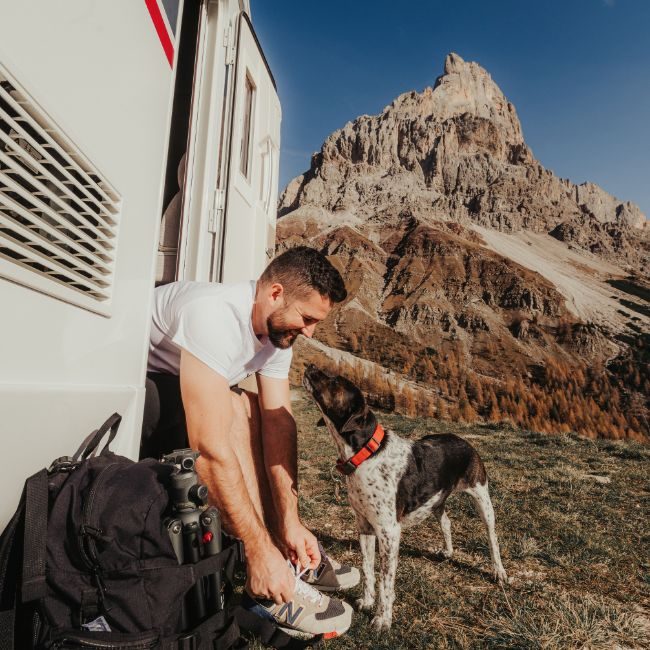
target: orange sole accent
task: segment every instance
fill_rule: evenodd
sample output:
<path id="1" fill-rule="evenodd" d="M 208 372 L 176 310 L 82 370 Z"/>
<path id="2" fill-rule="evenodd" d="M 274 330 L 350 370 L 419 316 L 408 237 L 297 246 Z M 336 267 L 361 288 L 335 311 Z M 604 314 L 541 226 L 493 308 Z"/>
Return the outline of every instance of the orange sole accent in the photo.
<path id="1" fill-rule="evenodd" d="M 324 633 L 323 635 L 323 639 L 326 640 L 332 639 L 338 637 L 339 635 L 339 633 L 335 631 L 334 632 Z"/>

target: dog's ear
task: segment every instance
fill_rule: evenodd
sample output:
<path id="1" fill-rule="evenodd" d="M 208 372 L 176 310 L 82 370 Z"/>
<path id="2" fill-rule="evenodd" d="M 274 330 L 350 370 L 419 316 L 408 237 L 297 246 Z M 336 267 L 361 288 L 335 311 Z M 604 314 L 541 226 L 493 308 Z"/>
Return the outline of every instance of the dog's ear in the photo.
<path id="1" fill-rule="evenodd" d="M 345 423 L 341 429 L 340 434 L 357 431 L 363 427 L 366 421 L 369 411 L 368 407 L 364 405 L 363 410 L 359 412 L 352 415 Z"/>
<path id="2" fill-rule="evenodd" d="M 341 435 L 342 434 L 354 431 L 358 428 L 358 424 L 361 416 L 360 414 L 354 414 L 344 423 L 340 431 Z"/>
<path id="3" fill-rule="evenodd" d="M 317 427 L 321 427 L 325 426 L 326 423 L 325 422 L 324 417 L 321 417 L 318 421 L 316 425 Z"/>

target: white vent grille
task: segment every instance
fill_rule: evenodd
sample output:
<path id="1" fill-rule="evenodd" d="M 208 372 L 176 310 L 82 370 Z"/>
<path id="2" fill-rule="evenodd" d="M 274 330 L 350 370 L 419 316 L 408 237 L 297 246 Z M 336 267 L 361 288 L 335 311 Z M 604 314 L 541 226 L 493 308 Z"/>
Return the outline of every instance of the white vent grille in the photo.
<path id="1" fill-rule="evenodd" d="M 121 199 L 94 167 L 0 64 L 0 275 L 83 307 L 106 314 L 111 296 L 118 222 Z"/>

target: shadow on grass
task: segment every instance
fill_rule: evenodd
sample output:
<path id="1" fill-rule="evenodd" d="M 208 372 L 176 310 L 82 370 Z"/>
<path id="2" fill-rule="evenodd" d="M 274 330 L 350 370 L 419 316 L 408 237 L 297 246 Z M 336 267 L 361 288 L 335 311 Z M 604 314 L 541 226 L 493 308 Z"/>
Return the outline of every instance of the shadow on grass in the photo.
<path id="1" fill-rule="evenodd" d="M 358 537 L 356 536 L 345 538 L 336 537 L 324 532 L 319 531 L 318 534 L 319 541 L 321 542 L 326 549 L 332 546 L 346 546 L 350 544 L 356 544 L 358 547 Z"/>
<path id="2" fill-rule="evenodd" d="M 491 572 L 476 566 L 457 557 L 447 558 L 443 556 L 441 552 L 434 552 L 424 549 L 416 548 L 411 545 L 402 543 L 400 546 L 399 553 L 400 558 L 406 558 L 423 559 L 437 565 L 448 564 L 467 574 L 472 574 L 493 583 Z M 336 547 L 344 547 L 354 543 L 355 549 L 360 552 L 358 542 L 358 537 L 346 538 L 337 537 L 319 531 L 318 536 L 319 540 L 327 550 Z M 379 565 L 376 561 L 376 577 L 379 578 Z"/>

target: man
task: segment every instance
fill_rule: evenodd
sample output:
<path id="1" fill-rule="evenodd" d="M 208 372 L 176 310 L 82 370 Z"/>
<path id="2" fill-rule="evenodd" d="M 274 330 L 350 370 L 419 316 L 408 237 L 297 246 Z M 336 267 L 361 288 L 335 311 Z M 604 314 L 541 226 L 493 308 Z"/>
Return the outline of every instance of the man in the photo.
<path id="1" fill-rule="evenodd" d="M 299 520 L 297 502 L 297 427 L 291 412 L 288 376 L 293 344 L 299 334 L 311 337 L 317 324 L 327 316 L 333 304 L 343 301 L 347 295 L 341 275 L 318 250 L 297 246 L 272 260 L 258 281 L 230 284 L 175 282 L 155 289 L 141 456 L 159 456 L 176 448 L 189 446 L 201 452 L 196 469 L 221 513 L 227 531 L 244 541 L 247 560 L 247 593 L 256 599 L 248 605 L 296 633 L 337 635 L 347 630 L 352 619 L 350 606 L 322 594 L 313 587 L 331 590 L 354 586 L 359 580 L 359 572 L 322 555 L 317 539 Z M 235 388 L 240 381 L 255 372 L 259 395 Z M 298 579 L 310 569 L 305 581 Z M 297 569 L 290 568 L 287 557 Z"/>

